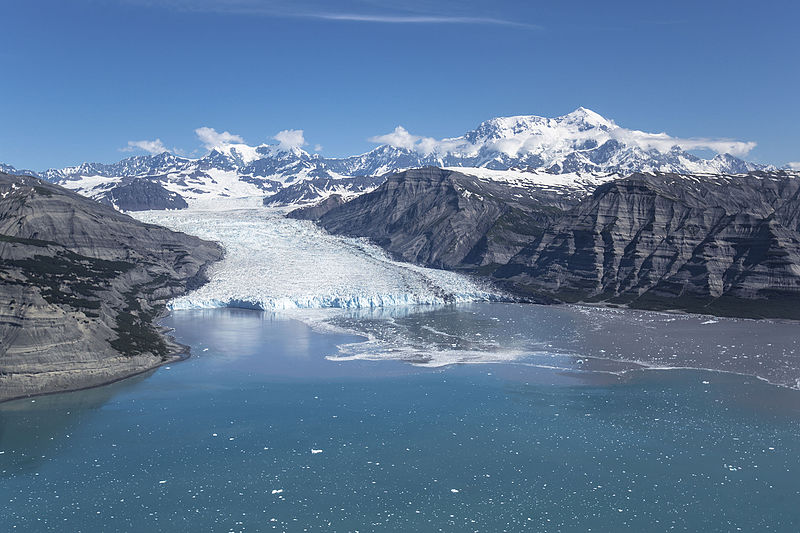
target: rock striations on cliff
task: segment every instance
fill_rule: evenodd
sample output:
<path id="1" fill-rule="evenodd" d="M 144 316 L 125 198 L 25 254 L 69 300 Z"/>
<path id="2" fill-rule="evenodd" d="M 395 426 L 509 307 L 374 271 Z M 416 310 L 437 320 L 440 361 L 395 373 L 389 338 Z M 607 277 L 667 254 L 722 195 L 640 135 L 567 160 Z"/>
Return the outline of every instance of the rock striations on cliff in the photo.
<path id="1" fill-rule="evenodd" d="M 677 309 L 722 315 L 761 317 L 782 317 L 800 319 L 800 178 L 795 174 L 779 171 L 733 176 L 691 176 L 671 174 L 636 174 L 600 186 L 574 209 L 564 214 L 539 237 L 494 274 L 523 292 L 570 302 L 602 302 L 651 309 Z"/>
<path id="2" fill-rule="evenodd" d="M 399 259 L 440 268 L 486 271 L 505 263 L 539 235 L 570 202 L 570 197 L 555 192 L 511 185 L 434 167 L 428 167 L 402 172 L 391 176 L 377 189 L 340 205 L 322 205 L 289 215 L 296 217 L 315 218 L 320 212 L 319 224 L 330 232 L 369 238 Z"/>
<path id="3" fill-rule="evenodd" d="M 223 251 L 217 244 L 155 226 L 141 223 L 109 207 L 37 178 L 0 174 L 0 401 L 23 396 L 83 388 L 113 381 L 150 369 L 178 356 L 184 350 L 166 337 L 154 324 L 168 300 L 204 282 L 206 265 L 221 258 Z"/>
<path id="4" fill-rule="evenodd" d="M 393 175 L 376 190 L 343 204 L 305 213 L 330 232 L 367 237 L 402 259 L 435 267 L 466 270 L 490 275 L 514 292 L 541 301 L 600 303 L 650 309 L 671 309 L 731 316 L 800 318 L 800 175 L 784 171 L 760 171 L 739 175 L 695 175 L 640 173 L 601 182 L 592 190 L 537 187 L 494 182 L 443 169 L 427 168 Z"/>

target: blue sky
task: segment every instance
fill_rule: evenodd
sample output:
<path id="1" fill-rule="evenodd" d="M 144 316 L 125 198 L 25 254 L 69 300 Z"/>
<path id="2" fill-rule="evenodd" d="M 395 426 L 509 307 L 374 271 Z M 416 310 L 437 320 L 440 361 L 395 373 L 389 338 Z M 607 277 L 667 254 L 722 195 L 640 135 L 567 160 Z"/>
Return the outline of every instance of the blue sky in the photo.
<path id="1" fill-rule="evenodd" d="M 782 165 L 800 159 L 800 40 L 796 37 L 800 11 L 797 2 L 507 1 L 414 1 L 109 0 L 4 0 L 0 96 L 0 162 L 37 170 L 89 161 L 111 162 L 142 151 L 125 152 L 128 142 L 160 139 L 164 146 L 199 155 L 204 150 L 194 131 L 204 126 L 240 136 L 251 144 L 270 141 L 281 130 L 302 129 L 310 151 L 319 145 L 324 156 L 342 156 L 367 151 L 376 145 L 366 140 L 401 125 L 413 133 L 439 138 L 459 135 L 494 116 L 525 114 L 558 116 L 584 105 L 626 127 L 681 137 L 729 138 L 758 143 L 746 159 Z"/>

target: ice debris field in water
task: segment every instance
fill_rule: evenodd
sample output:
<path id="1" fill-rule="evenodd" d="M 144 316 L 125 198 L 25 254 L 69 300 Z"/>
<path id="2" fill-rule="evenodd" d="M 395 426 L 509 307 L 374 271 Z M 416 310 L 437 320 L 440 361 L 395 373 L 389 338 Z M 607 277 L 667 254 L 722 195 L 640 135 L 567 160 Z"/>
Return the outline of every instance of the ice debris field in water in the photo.
<path id="1" fill-rule="evenodd" d="M 394 261 L 380 248 L 361 239 L 330 235 L 310 222 L 284 218 L 281 211 L 260 206 L 260 198 L 244 199 L 217 199 L 206 204 L 196 203 L 189 209 L 177 211 L 152 211 L 135 213 L 137 219 L 221 243 L 225 249 L 225 259 L 209 268 L 209 284 L 171 302 L 171 309 L 188 309 L 236 307 L 276 311 L 316 308 L 365 308 L 453 303 L 498 300 L 501 294 L 491 288 L 460 274 Z"/>

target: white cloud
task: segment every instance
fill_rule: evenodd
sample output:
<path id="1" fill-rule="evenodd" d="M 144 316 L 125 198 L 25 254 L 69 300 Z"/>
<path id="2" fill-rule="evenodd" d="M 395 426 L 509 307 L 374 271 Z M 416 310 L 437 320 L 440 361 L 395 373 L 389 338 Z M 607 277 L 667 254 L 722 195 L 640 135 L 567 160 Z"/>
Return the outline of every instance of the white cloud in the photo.
<path id="1" fill-rule="evenodd" d="M 214 128 L 206 127 L 196 128 L 195 133 L 198 138 L 206 149 L 211 150 L 215 148 L 223 147 L 230 144 L 244 144 L 245 142 L 241 136 L 233 134 L 227 131 L 223 132 L 217 132 Z"/>
<path id="2" fill-rule="evenodd" d="M 381 144 L 386 144 L 396 148 L 401 148 L 409 150 L 414 149 L 416 142 L 422 138 L 418 136 L 412 135 L 402 126 L 397 126 L 393 132 L 384 135 L 374 136 L 369 138 L 368 141 Z"/>
<path id="3" fill-rule="evenodd" d="M 282 130 L 273 137 L 273 139 L 278 141 L 280 150 L 289 150 L 293 148 L 299 148 L 307 144 L 304 138 L 304 130 Z"/>
<path id="4" fill-rule="evenodd" d="M 120 151 L 129 152 L 136 150 L 140 150 L 145 151 L 153 155 L 159 154 L 168 151 L 160 139 L 151 140 L 128 141 L 128 146 L 120 149 Z"/>
<path id="5" fill-rule="evenodd" d="M 395 2 L 372 0 L 368 1 L 373 12 L 338 12 L 330 10 L 330 3 L 301 0 L 122 0 L 130 3 L 142 5 L 153 8 L 164 7 L 181 11 L 225 13 L 234 15 L 316 19 L 335 21 L 392 24 L 444 24 L 505 26 L 531 30 L 541 30 L 543 26 L 518 21 L 485 16 L 481 12 L 473 10 L 475 16 L 458 16 L 450 14 L 447 9 L 440 8 L 433 11 L 429 8 L 409 14 L 410 6 L 404 4 L 399 11 Z"/>
<path id="6" fill-rule="evenodd" d="M 579 144 L 583 141 L 593 139 L 600 145 L 610 139 L 617 140 L 628 146 L 637 146 L 646 150 L 654 149 L 666 154 L 674 145 L 684 150 L 708 149 L 718 153 L 728 153 L 742 158 L 754 148 L 757 143 L 728 139 L 692 138 L 687 139 L 669 136 L 665 133 L 650 133 L 622 128 L 612 124 L 609 130 L 594 129 L 569 131 L 565 137 L 563 133 L 531 130 L 530 134 L 516 133 L 507 138 L 489 139 L 478 145 L 472 144 L 463 137 L 438 139 L 413 134 L 401 126 L 397 126 L 394 131 L 387 134 L 371 137 L 368 141 L 407 150 L 415 151 L 421 155 L 457 153 L 464 154 L 475 154 L 481 148 L 514 156 L 530 153 L 536 153 L 542 149 L 559 150 L 574 149 L 572 143 Z"/>
<path id="7" fill-rule="evenodd" d="M 794 170 L 800 170 L 800 162 L 788 162 L 786 166 L 791 169 Z"/>
<path id="8" fill-rule="evenodd" d="M 690 150 L 707 149 L 721 154 L 726 153 L 739 157 L 745 156 L 756 147 L 757 143 L 753 142 L 739 141 L 731 139 L 691 138 L 684 138 L 672 137 L 665 133 L 652 134 L 636 130 L 628 130 L 624 128 L 616 128 L 611 131 L 611 137 L 629 145 L 634 144 L 644 149 L 653 149 L 663 152 L 668 152 L 673 146 L 677 146 L 684 150 Z"/>
<path id="9" fill-rule="evenodd" d="M 532 29 L 542 29 L 542 26 L 487 17 L 429 16 L 368 15 L 364 14 L 346 13 L 339 14 L 333 13 L 310 13 L 300 16 L 305 16 L 313 18 L 319 18 L 327 20 L 383 23 L 396 24 L 462 24 L 485 25 L 496 25 Z"/>

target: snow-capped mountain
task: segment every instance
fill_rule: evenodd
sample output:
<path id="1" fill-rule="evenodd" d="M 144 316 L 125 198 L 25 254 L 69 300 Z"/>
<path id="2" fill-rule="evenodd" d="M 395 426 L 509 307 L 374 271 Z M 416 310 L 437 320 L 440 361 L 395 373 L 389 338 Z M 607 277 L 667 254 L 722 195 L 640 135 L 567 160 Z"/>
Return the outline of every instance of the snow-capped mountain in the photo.
<path id="1" fill-rule="evenodd" d="M 508 171 L 518 180 L 520 173 L 529 173 L 531 182 L 553 182 L 545 176 L 561 175 L 555 182 L 593 181 L 612 175 L 654 171 L 684 173 L 736 174 L 768 168 L 724 153 L 709 159 L 702 159 L 682 149 L 669 136 L 626 129 L 584 107 L 553 119 L 530 115 L 489 119 L 462 136 L 438 140 L 416 136 L 399 127 L 392 133 L 375 139 L 384 143 L 364 154 L 342 158 L 326 158 L 295 147 L 288 148 L 278 145 L 223 144 L 197 160 L 166 153 L 131 157 L 113 164 L 85 163 L 78 166 L 31 173 L 98 199 L 116 197 L 111 193 L 116 187 L 129 186 L 132 180 L 144 179 L 156 183 L 158 188 L 149 187 L 150 206 L 160 190 L 174 198 L 175 193 L 190 201 L 203 198 L 261 195 L 267 197 L 267 203 L 281 204 L 310 202 L 333 193 L 349 196 L 369 190 L 382 182 L 382 176 L 395 171 L 422 166 L 455 167 L 498 180 L 504 175 L 486 171 Z M 123 209 L 136 209 L 135 202 L 126 206 L 114 204 Z"/>
<path id="2" fill-rule="evenodd" d="M 556 174 L 580 172 L 599 173 L 664 172 L 687 173 L 738 173 L 767 168 L 762 165 L 746 162 L 725 152 L 707 161 L 679 148 L 677 141 L 663 134 L 652 134 L 623 128 L 594 112 L 581 107 L 569 114 L 554 119 L 530 115 L 494 118 L 484 122 L 463 136 L 439 140 L 414 137 L 399 127 L 394 133 L 383 137 L 393 142 L 362 155 L 339 160 L 337 170 L 344 173 L 376 174 L 400 168 L 427 166 L 485 168 L 501 171 L 512 168 L 543 169 Z"/>

